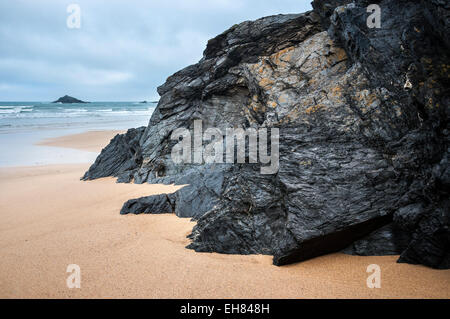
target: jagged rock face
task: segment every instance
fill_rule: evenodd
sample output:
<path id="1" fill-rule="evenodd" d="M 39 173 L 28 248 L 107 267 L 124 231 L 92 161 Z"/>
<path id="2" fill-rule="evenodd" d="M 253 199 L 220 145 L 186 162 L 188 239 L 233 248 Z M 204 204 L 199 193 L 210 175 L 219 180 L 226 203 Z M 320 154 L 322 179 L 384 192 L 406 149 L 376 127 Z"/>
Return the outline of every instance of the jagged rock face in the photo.
<path id="1" fill-rule="evenodd" d="M 448 51 L 445 40 L 439 41 L 448 25 L 447 4 L 381 0 L 383 29 L 368 29 L 366 25 L 366 1 L 330 1 L 314 1 L 315 11 L 300 15 L 279 15 L 237 25 L 210 41 L 201 61 L 173 75 L 158 89 L 161 100 L 138 144 L 132 143 L 133 153 L 124 148 L 105 150 L 91 170 L 108 172 L 124 181 L 189 184 L 175 194 L 145 197 L 127 202 L 120 213 L 171 213 L 196 219 L 189 247 L 197 251 L 248 254 L 257 253 L 274 255 L 274 264 L 281 265 L 340 250 L 361 255 L 402 253 L 400 261 L 423 264 L 438 268 L 448 268 L 450 257 L 448 187 L 450 183 L 448 159 L 449 138 Z M 171 158 L 171 133 L 178 128 L 192 129 L 196 119 L 203 120 L 203 128 L 280 128 L 279 171 L 272 175 L 261 175 L 261 164 L 175 164 Z M 129 168 L 102 160 L 116 152 L 120 163 L 131 161 Z M 430 18 L 434 16 L 443 27 L 433 29 Z"/>
<path id="2" fill-rule="evenodd" d="M 135 129 L 131 129 L 125 134 L 117 134 L 111 141 L 109 145 L 102 150 L 101 154 L 90 168 L 81 179 L 86 181 L 110 176 L 119 177 L 119 181 L 126 182 L 130 182 L 132 178 L 132 171 L 141 165 L 142 161 L 141 149 L 139 143 L 141 137 L 145 131 L 145 127 Z"/>

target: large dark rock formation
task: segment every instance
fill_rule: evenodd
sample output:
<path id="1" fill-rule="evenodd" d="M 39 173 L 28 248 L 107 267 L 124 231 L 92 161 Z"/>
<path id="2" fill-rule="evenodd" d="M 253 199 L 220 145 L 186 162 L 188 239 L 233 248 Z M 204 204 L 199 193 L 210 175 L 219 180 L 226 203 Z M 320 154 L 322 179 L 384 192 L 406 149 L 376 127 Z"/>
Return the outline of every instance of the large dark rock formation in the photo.
<path id="1" fill-rule="evenodd" d="M 70 104 L 74 104 L 78 103 L 83 104 L 88 103 L 70 96 L 66 95 L 53 102 L 51 103 L 57 103 Z"/>
<path id="2" fill-rule="evenodd" d="M 209 252 L 274 255 L 274 264 L 281 265 L 340 250 L 359 255 L 401 254 L 400 262 L 418 263 L 437 268 L 450 268 L 449 174 L 449 45 L 448 41 L 449 7 L 446 1 L 407 1 L 391 0 L 377 1 L 382 11 L 381 29 L 369 29 L 366 23 L 368 1 L 317 1 L 313 3 L 315 10 L 304 14 L 272 16 L 240 24 L 209 41 L 201 61 L 174 74 L 158 89 L 161 99 L 145 131 L 138 134 L 133 130 L 114 140 L 102 153 L 84 178 L 89 179 L 105 176 L 118 176 L 120 181 L 140 183 L 174 183 L 187 186 L 174 194 L 145 197 L 127 202 L 120 213 L 173 213 L 198 220 L 191 234 L 192 243 L 188 247 L 200 252 Z M 178 128 L 193 129 L 194 120 L 203 120 L 203 128 L 279 128 L 279 170 L 273 175 L 261 175 L 261 164 L 238 164 L 175 164 L 171 158 L 172 146 L 171 134 Z"/>

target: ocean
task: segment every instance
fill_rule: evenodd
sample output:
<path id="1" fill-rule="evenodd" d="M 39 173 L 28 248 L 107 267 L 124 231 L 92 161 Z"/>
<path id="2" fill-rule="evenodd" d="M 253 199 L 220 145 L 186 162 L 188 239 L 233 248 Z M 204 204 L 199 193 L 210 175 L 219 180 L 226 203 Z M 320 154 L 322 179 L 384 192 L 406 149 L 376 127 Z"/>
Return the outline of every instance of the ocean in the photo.
<path id="1" fill-rule="evenodd" d="M 94 130 L 123 130 L 136 127 L 147 126 L 151 116 L 157 104 L 153 103 L 125 102 L 96 102 L 84 104 L 57 104 L 46 102 L 0 102 L 0 167 L 42 165 L 65 163 L 77 163 L 92 162 L 98 154 L 94 153 L 53 147 L 38 146 L 34 145 L 44 139 Z"/>

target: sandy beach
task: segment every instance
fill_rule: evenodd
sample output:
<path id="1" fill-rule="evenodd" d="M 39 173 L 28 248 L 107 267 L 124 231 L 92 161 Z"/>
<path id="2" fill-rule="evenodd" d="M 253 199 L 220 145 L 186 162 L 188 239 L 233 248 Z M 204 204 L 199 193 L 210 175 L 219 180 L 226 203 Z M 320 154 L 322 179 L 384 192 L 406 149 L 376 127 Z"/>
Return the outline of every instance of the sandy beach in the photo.
<path id="1" fill-rule="evenodd" d="M 84 183 L 78 179 L 90 165 L 84 164 L 69 164 L 30 167 L 0 168 L 0 298 L 293 298 L 450 298 L 450 271 L 434 270 L 425 267 L 396 263 L 397 256 L 379 257 L 356 257 L 338 253 L 283 267 L 273 266 L 271 256 L 242 256 L 198 253 L 184 248 L 190 241 L 186 238 L 195 224 L 188 219 L 181 219 L 173 215 L 155 215 L 121 216 L 118 211 L 126 200 L 146 195 L 175 192 L 178 186 L 117 184 L 112 177 Z M 94 131 L 45 141 L 44 145 L 99 151 L 117 131 Z M 381 266 L 381 289 L 369 289 L 366 284 L 367 268 L 371 263 Z M 68 264 L 78 264 L 81 269 L 81 289 L 68 289 L 66 284 Z"/>

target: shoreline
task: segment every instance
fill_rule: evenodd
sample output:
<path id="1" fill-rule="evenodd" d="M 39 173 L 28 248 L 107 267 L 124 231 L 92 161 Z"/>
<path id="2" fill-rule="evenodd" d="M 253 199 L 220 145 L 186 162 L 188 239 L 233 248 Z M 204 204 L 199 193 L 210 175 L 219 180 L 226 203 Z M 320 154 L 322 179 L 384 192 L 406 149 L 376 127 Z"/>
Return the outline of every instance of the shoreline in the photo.
<path id="1" fill-rule="evenodd" d="M 248 256 L 211 253 L 197 253 L 184 247 L 191 242 L 186 238 L 195 223 L 172 214 L 120 216 L 119 211 L 124 202 L 132 198 L 176 191 L 181 186 L 155 185 L 117 184 L 113 177 L 86 182 L 78 180 L 91 164 L 60 164 L 54 165 L 0 168 L 0 256 L 0 298 L 237 298 L 332 298 L 450 298 L 450 270 L 435 270 L 421 266 L 396 263 L 398 256 L 369 257 L 350 256 L 340 253 L 327 255 L 300 263 L 279 267 L 272 265 L 272 256 L 252 255 Z M 106 146 L 112 134 L 90 132 L 56 138 L 45 142 L 68 148 L 87 147 L 98 150 Z M 81 289 L 69 289 L 66 285 L 68 264 L 78 264 L 81 269 Z M 381 289 L 369 289 L 365 283 L 369 274 L 365 271 L 370 264 L 378 264 L 381 268 Z"/>

